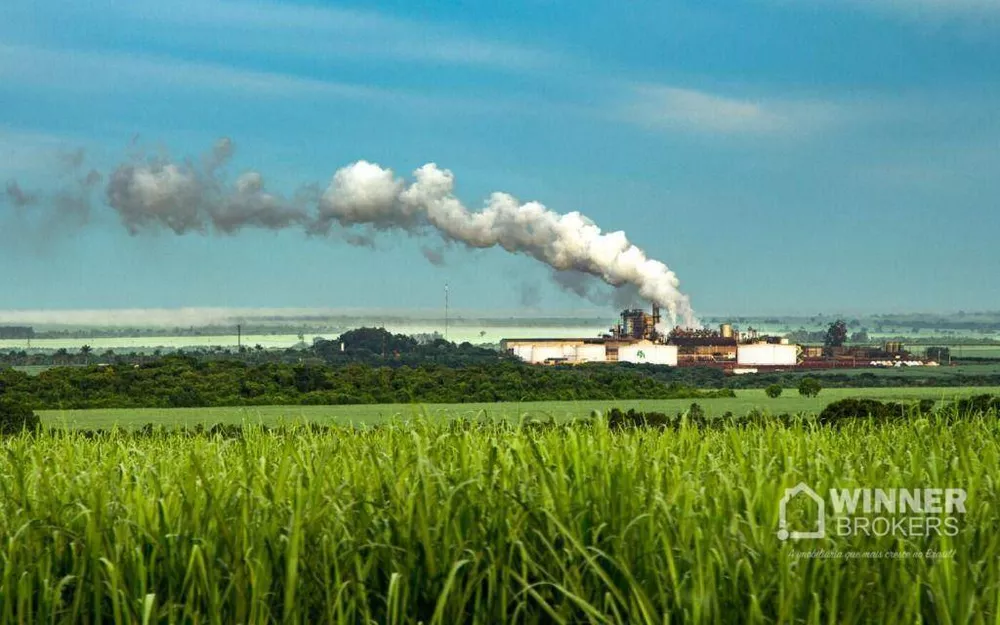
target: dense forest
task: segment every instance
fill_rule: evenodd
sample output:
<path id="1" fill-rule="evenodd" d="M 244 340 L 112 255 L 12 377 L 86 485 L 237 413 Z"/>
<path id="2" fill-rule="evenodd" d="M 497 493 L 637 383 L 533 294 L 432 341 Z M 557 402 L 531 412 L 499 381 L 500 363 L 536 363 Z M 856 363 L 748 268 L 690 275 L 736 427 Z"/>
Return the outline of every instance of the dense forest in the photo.
<path id="1" fill-rule="evenodd" d="M 122 408 L 143 407 L 192 407 L 295 404 L 446 403 L 593 399 L 694 398 L 732 395 L 730 390 L 699 391 L 683 385 L 658 380 L 644 373 L 611 367 L 536 367 L 510 362 L 454 367 L 439 365 L 376 367 L 355 363 L 341 367 L 322 364 L 252 364 L 236 361 L 208 361 L 182 356 L 169 356 L 147 364 L 119 366 L 57 367 L 34 376 L 9 369 L 0 372 L 0 398 L 37 409 Z"/>

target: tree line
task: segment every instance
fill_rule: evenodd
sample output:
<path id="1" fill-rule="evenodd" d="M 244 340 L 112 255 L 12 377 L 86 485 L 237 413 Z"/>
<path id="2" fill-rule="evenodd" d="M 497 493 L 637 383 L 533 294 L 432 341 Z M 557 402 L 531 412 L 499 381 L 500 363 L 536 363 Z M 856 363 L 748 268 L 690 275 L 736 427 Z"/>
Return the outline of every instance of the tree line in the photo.
<path id="1" fill-rule="evenodd" d="M 256 365 L 238 361 L 206 361 L 184 356 L 168 356 L 147 364 L 120 366 L 58 367 L 33 376 L 13 370 L 0 371 L 0 398 L 36 409 L 134 408 L 236 406 L 300 404 L 451 403 L 510 401 L 648 399 L 695 398 L 733 395 L 728 389 L 701 391 L 684 385 L 661 381 L 637 371 L 606 367 L 538 367 L 511 362 L 454 367 L 432 364 L 416 366 L 378 367 L 357 363 L 346 365 L 265 363 Z"/>

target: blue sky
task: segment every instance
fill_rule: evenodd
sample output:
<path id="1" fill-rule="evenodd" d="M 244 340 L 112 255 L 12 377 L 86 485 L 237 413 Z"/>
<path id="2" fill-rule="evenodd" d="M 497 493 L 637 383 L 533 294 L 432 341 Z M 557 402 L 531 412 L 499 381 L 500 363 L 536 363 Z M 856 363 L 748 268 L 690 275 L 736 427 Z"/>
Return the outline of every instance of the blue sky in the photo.
<path id="1" fill-rule="evenodd" d="M 1000 216 L 1000 0 L 775 0 L 613 3 L 512 0 L 504 3 L 420 3 L 324 4 L 123 0 L 5 0 L 0 21 L 0 183 L 15 180 L 25 191 L 52 197 L 70 176 L 65 154 L 82 146 L 88 167 L 107 171 L 139 151 L 197 158 L 223 135 L 237 144 L 232 173 L 252 168 L 265 173 L 269 187 L 288 192 L 305 183 L 324 186 L 337 169 L 361 158 L 405 174 L 430 161 L 454 171 L 459 196 L 476 207 L 494 190 L 542 202 L 557 212 L 582 211 L 607 231 L 618 230 L 677 273 L 696 310 L 704 314 L 1000 309 Z M 97 195 L 87 224 L 68 223 L 53 210 L 0 203 L 0 309 L 205 306 L 430 308 L 439 305 L 445 281 L 460 308 L 566 310 L 592 307 L 551 283 L 549 270 L 535 261 L 494 250 L 447 249 L 445 266 L 434 266 L 420 252 L 430 241 L 390 234 L 381 236 L 374 250 L 292 233 L 244 232 L 236 236 L 129 235 Z"/>

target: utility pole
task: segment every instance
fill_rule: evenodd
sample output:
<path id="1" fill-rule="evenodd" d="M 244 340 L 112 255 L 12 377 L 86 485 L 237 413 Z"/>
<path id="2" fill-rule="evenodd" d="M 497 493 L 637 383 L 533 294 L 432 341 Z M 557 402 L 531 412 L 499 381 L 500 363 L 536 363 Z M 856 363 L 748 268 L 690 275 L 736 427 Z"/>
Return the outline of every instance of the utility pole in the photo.
<path id="1" fill-rule="evenodd" d="M 238 338 L 238 353 L 242 353 L 242 328 L 241 324 L 237 324 Z"/>
<path id="2" fill-rule="evenodd" d="M 445 292 L 445 330 L 444 334 L 445 336 L 445 340 L 448 340 L 449 320 L 449 287 L 446 282 L 444 290 Z"/>

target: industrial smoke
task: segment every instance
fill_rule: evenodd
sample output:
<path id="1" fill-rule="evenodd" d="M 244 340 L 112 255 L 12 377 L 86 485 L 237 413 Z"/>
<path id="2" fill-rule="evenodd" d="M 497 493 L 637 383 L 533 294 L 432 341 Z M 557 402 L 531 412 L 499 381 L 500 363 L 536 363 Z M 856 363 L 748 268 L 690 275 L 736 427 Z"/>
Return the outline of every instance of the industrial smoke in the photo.
<path id="1" fill-rule="evenodd" d="M 299 228 L 311 235 L 339 236 L 350 243 L 372 245 L 372 234 L 382 231 L 403 231 L 416 235 L 438 235 L 446 242 L 481 249 L 497 247 L 536 259 L 559 273 L 590 275 L 616 288 L 630 288 L 643 298 L 663 307 L 672 321 L 688 326 L 697 324 L 687 296 L 680 291 L 678 277 L 663 263 L 652 258 L 628 240 L 624 232 L 604 232 L 590 219 L 579 212 L 557 213 L 536 202 L 522 203 L 508 193 L 492 193 L 481 210 L 470 210 L 455 195 L 455 175 L 433 163 L 419 167 L 409 183 L 389 169 L 363 160 L 336 171 L 325 190 L 306 186 L 289 198 L 266 190 L 263 176 L 255 171 L 246 172 L 229 182 L 224 173 L 234 151 L 233 141 L 223 138 L 199 162 L 187 161 L 178 162 L 162 157 L 135 159 L 116 168 L 108 177 L 104 199 L 132 235 L 164 228 L 177 234 L 202 233 L 233 234 L 245 228 L 283 229 Z M 35 198 L 12 182 L 6 192 L 13 205 L 25 205 Z M 424 255 L 437 265 L 444 260 L 439 251 L 424 247 Z"/>

